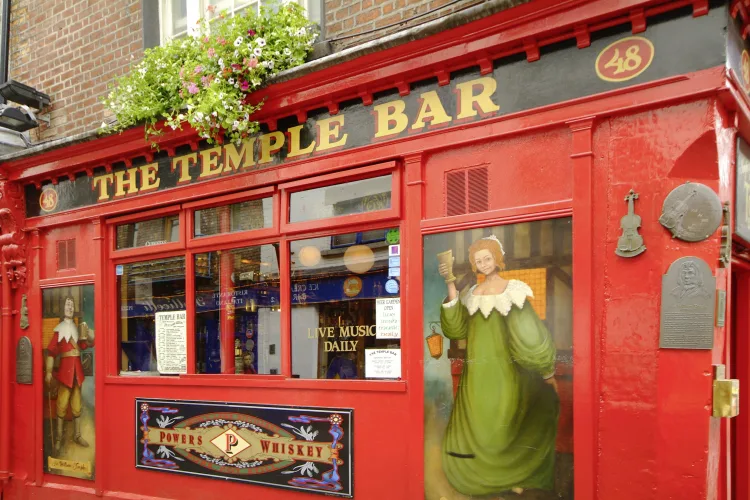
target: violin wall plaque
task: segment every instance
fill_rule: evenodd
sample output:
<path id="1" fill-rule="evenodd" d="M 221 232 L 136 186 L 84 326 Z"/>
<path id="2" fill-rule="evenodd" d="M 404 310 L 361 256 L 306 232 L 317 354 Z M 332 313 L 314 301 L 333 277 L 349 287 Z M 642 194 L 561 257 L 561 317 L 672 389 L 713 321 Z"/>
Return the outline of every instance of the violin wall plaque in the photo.
<path id="1" fill-rule="evenodd" d="M 625 257 L 634 257 L 642 253 L 646 250 L 642 236 L 638 233 L 638 229 L 641 225 L 641 217 L 635 214 L 634 209 L 634 201 L 638 198 L 638 194 L 631 189 L 625 198 L 625 202 L 628 203 L 628 214 L 621 218 L 621 224 L 622 234 L 619 239 L 615 252 L 618 256 Z"/>
<path id="2" fill-rule="evenodd" d="M 660 348 L 691 349 L 713 349 L 716 281 L 707 263 L 698 257 L 683 257 L 674 261 L 662 279 L 661 321 L 660 326 Z"/>
<path id="3" fill-rule="evenodd" d="M 684 241 L 695 242 L 704 240 L 711 236 L 721 224 L 723 207 L 718 196 L 711 188 L 703 184 L 688 182 L 672 190 L 665 200 L 659 222 L 672 233 L 673 237 Z"/>

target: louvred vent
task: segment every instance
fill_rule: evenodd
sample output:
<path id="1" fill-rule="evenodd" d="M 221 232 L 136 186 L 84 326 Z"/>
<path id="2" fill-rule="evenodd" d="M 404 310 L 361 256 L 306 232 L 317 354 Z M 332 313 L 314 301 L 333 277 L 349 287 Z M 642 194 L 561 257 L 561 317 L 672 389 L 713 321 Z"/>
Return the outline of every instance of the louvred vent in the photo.
<path id="1" fill-rule="evenodd" d="M 488 168 L 485 166 L 451 171 L 446 173 L 445 181 L 446 185 L 446 216 L 450 216 L 487 211 L 489 207 L 488 184 Z"/>
<path id="2" fill-rule="evenodd" d="M 75 239 L 69 240 L 61 240 L 57 242 L 57 270 L 74 269 L 76 266 L 76 256 Z"/>

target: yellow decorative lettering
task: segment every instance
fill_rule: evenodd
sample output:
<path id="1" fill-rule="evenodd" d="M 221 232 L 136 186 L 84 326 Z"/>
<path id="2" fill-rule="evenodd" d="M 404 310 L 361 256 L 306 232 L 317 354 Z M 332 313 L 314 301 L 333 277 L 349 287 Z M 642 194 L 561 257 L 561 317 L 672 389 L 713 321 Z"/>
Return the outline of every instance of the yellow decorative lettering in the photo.
<path id="1" fill-rule="evenodd" d="M 289 146 L 287 156 L 287 158 L 291 158 L 312 153 L 315 149 L 315 141 L 311 142 L 307 147 L 301 149 L 300 141 L 301 143 L 301 131 L 305 125 L 299 125 L 289 129 L 287 133 L 289 142 Z"/>
<path id="2" fill-rule="evenodd" d="M 401 133 L 408 127 L 408 120 L 405 112 L 405 103 L 401 100 L 396 100 L 390 102 L 374 106 L 373 109 L 376 119 L 376 125 L 375 138 L 381 138 Z"/>
<path id="3" fill-rule="evenodd" d="M 428 122 L 433 126 L 449 123 L 452 119 L 446 112 L 436 91 L 432 90 L 424 93 L 420 95 L 421 105 L 417 117 L 411 128 L 413 130 L 423 129 Z"/>
<path id="4" fill-rule="evenodd" d="M 458 97 L 457 119 L 468 118 L 476 116 L 479 112 L 483 114 L 487 114 L 498 111 L 501 108 L 493 102 L 491 97 L 495 92 L 497 87 L 497 83 L 495 79 L 490 77 L 482 77 L 477 79 L 455 85 Z M 475 96 L 474 89 L 478 87 L 479 91 Z"/>

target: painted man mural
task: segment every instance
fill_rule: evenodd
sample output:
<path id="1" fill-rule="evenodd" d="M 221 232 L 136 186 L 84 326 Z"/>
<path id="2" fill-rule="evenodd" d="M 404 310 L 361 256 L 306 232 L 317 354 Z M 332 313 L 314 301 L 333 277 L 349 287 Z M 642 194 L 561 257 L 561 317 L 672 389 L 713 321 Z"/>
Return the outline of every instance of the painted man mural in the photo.
<path id="1" fill-rule="evenodd" d="M 440 317 L 443 334 L 450 340 L 466 340 L 466 354 L 459 384 L 442 444 L 442 466 L 446 477 L 455 490 L 467 496 L 493 495 L 508 491 L 520 494 L 526 489 L 553 490 L 555 480 L 555 451 L 559 406 L 555 373 L 556 348 L 551 336 L 527 299 L 534 297 L 531 288 L 523 281 L 503 279 L 498 273 L 505 268 L 503 247 L 495 235 L 475 241 L 469 248 L 469 262 L 473 271 L 480 275 L 479 284 L 470 287 L 459 294 L 452 271 L 453 256 L 450 250 L 439 255 L 439 273 L 447 283 L 447 297 L 440 308 Z"/>
<path id="2" fill-rule="evenodd" d="M 89 336 L 93 333 L 84 321 L 78 325 L 73 320 L 76 308 L 75 299 L 71 296 L 65 296 L 63 300 L 63 317 L 59 324 L 54 328 L 52 337 L 47 347 L 47 355 L 45 367 L 45 380 L 49 388 L 52 381 L 55 358 L 59 357 L 59 367 L 54 376 L 58 383 L 58 387 L 56 403 L 56 421 L 53 444 L 55 453 L 59 454 L 62 450 L 64 433 L 64 424 L 68 408 L 70 408 L 73 418 L 74 425 L 73 442 L 82 447 L 89 447 L 88 442 L 81 436 L 82 395 L 81 391 L 84 380 L 84 371 L 80 352 L 94 346 L 94 340 Z"/>

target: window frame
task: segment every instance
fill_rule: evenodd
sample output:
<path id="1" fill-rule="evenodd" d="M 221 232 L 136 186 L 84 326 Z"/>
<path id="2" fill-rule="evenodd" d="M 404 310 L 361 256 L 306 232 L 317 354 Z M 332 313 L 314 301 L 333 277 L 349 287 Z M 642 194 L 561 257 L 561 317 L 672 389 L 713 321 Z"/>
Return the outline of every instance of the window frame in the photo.
<path id="1" fill-rule="evenodd" d="M 347 380 L 309 379 L 292 378 L 291 285 L 291 241 L 394 228 L 403 231 L 401 199 L 401 166 L 395 161 L 381 163 L 297 180 L 164 207 L 144 212 L 113 217 L 105 220 L 108 255 L 105 269 L 113 284 L 107 287 L 106 302 L 111 305 L 111 312 L 103 320 L 114 336 L 114 346 L 107 351 L 105 370 L 107 383 L 132 384 L 198 385 L 212 386 L 217 384 L 228 385 L 265 387 L 330 388 L 354 390 L 403 391 L 406 384 L 402 364 L 402 377 L 397 380 L 361 379 Z M 233 373 L 205 374 L 196 373 L 195 304 L 195 254 L 274 244 L 278 244 L 280 324 L 280 370 L 278 374 L 237 374 Z M 119 327 L 120 321 L 116 267 L 120 265 L 180 256 L 185 257 L 185 289 L 187 345 L 187 373 L 176 375 L 123 375 L 121 371 L 122 351 Z M 295 192 L 381 176 L 391 174 L 391 208 L 365 213 L 319 219 L 297 223 L 287 223 L 290 195 Z M 268 197 L 272 198 L 272 227 L 194 237 L 194 211 Z M 180 241 L 170 243 L 116 250 L 116 229 L 119 224 L 138 222 L 178 214 L 181 226 Z"/>
<path id="2" fill-rule="evenodd" d="M 171 33 L 171 28 L 167 21 L 171 13 L 171 6 L 169 0 L 159 0 L 156 3 L 156 8 L 158 12 L 158 16 L 159 45 L 163 45 L 170 40 L 180 38 L 187 36 L 194 36 L 195 32 L 195 27 L 201 18 L 204 18 L 209 4 L 209 0 L 186 0 L 186 8 L 187 12 L 186 21 L 186 31 L 175 34 Z M 319 24 L 322 32 L 325 18 L 324 14 L 325 4 L 325 0 L 281 0 L 281 4 L 294 3 L 300 4 L 305 10 L 306 17 L 310 20 Z M 248 5 L 239 8 L 235 7 L 229 10 L 229 17 L 237 15 L 238 11 L 242 11 L 252 6 L 251 4 L 256 3 L 255 12 L 259 13 L 260 6 L 263 4 L 263 0 L 251 0 Z M 320 19 L 310 19 L 309 14 L 309 7 L 311 2 L 320 2 L 319 15 Z M 232 0 L 233 5 L 238 0 Z M 208 20 L 212 22 L 215 18 Z"/>
<path id="3" fill-rule="evenodd" d="M 185 247 L 185 229 L 186 231 L 184 211 L 180 210 L 180 206 L 170 206 L 139 213 L 126 215 L 112 218 L 106 220 L 106 224 L 113 231 L 114 235 L 109 241 L 108 246 L 111 258 L 119 259 L 126 258 L 132 255 L 141 256 L 145 255 L 158 254 Z M 127 224 L 145 222 L 174 215 L 178 215 L 179 219 L 180 228 L 178 241 L 152 245 L 137 246 L 128 248 L 117 249 L 117 226 Z"/>
<path id="4" fill-rule="evenodd" d="M 321 228 L 334 229 L 350 226 L 356 226 L 376 221 L 400 220 L 402 215 L 400 190 L 401 182 L 401 173 L 395 161 L 383 163 L 349 170 L 344 173 L 337 173 L 319 176 L 312 179 L 305 179 L 281 184 L 279 188 L 281 195 L 281 206 L 280 215 L 282 216 L 280 228 L 281 232 L 287 235 L 296 235 L 303 232 L 314 231 Z M 362 213 L 329 217 L 299 222 L 289 222 L 292 194 L 313 189 L 332 186 L 384 176 L 391 175 L 391 208 Z"/>

